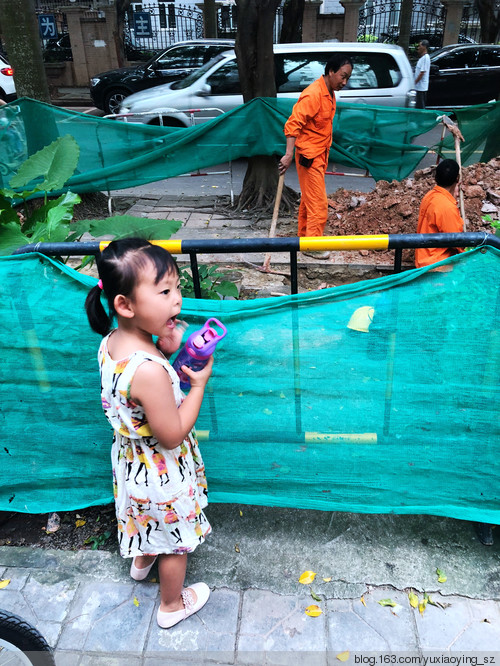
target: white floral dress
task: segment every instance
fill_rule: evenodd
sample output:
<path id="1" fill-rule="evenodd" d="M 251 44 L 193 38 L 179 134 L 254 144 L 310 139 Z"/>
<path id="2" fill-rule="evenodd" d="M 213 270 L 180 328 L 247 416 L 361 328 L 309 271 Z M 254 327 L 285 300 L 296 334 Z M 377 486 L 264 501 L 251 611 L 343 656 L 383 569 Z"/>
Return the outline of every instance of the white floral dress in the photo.
<path id="1" fill-rule="evenodd" d="M 212 530 L 203 510 L 207 504 L 207 487 L 204 466 L 193 429 L 179 446 L 170 450 L 162 447 L 152 434 L 143 409 L 131 401 L 130 389 L 134 373 L 141 364 L 147 362 L 159 363 L 170 376 L 178 408 L 184 399 L 177 374 L 166 359 L 139 351 L 126 358 L 115 361 L 110 357 L 107 346 L 109 335 L 103 339 L 98 352 L 98 359 L 101 377 L 101 394 L 103 409 L 114 430 L 112 453 L 113 483 L 120 549 L 122 557 L 134 557 L 139 555 L 180 554 L 193 551 Z"/>

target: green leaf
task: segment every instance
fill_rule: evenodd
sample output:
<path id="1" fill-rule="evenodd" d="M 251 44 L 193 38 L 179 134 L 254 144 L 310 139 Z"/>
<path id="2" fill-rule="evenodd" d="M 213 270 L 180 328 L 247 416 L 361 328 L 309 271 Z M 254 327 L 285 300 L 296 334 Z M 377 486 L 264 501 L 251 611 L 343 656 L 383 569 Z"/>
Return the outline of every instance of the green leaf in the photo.
<path id="1" fill-rule="evenodd" d="M 383 599 L 378 601 L 379 604 L 385 607 L 385 606 L 394 607 L 398 604 L 390 599 Z"/>
<path id="2" fill-rule="evenodd" d="M 310 593 L 311 597 L 316 601 L 321 602 L 322 600 L 322 598 L 313 592 L 312 588 L 310 591 Z"/>
<path id="3" fill-rule="evenodd" d="M 78 163 L 80 150 L 75 138 L 68 134 L 55 140 L 50 144 L 28 158 L 21 166 L 17 174 L 11 178 L 9 183 L 12 188 L 24 187 L 39 177 L 44 177 L 43 182 L 36 185 L 39 190 L 48 191 L 61 189 L 69 178 L 73 175 Z"/>
<path id="4" fill-rule="evenodd" d="M 447 578 L 445 574 L 440 569 L 436 569 L 436 573 L 438 577 L 438 581 L 439 583 L 443 583 L 447 581 Z"/>
<path id="5" fill-rule="evenodd" d="M 66 224 L 72 221 L 74 204 L 80 203 L 81 199 L 79 195 L 68 191 L 56 199 L 48 202 L 35 210 L 23 226 L 23 231 L 29 233 L 32 227 L 39 223 L 50 222 L 55 223 Z M 64 238 L 66 238 L 68 231 L 66 226 Z"/>
<path id="6" fill-rule="evenodd" d="M 86 221 L 89 225 L 89 229 L 93 236 L 98 237 L 110 235 L 117 239 L 138 235 L 151 240 L 166 240 L 182 226 L 182 222 L 174 220 L 159 220 L 124 215 L 120 216 L 115 216 L 102 220 L 90 220 Z"/>
<path id="7" fill-rule="evenodd" d="M 0 227 L 0 256 L 11 255 L 13 251 L 18 248 L 29 243 L 31 241 L 22 233 L 19 221 L 15 222 L 8 222 Z"/>
<path id="8" fill-rule="evenodd" d="M 214 291 L 210 290 L 204 290 L 206 291 L 202 291 L 202 296 L 204 299 L 215 300 L 221 300 L 219 295 Z"/>
<path id="9" fill-rule="evenodd" d="M 237 286 L 233 283 L 229 281 L 223 281 L 216 285 L 215 289 L 220 295 L 231 297 L 238 298 L 238 294 L 239 295 Z"/>
<path id="10" fill-rule="evenodd" d="M 89 265 L 92 265 L 95 260 L 95 256 L 93 255 L 87 255 L 82 258 L 81 264 L 80 262 L 79 266 L 75 267 L 75 270 L 80 270 L 85 267 Z"/>
<path id="11" fill-rule="evenodd" d="M 0 224 L 4 224 L 8 222 L 14 222 L 20 225 L 20 221 L 17 212 L 10 202 L 10 200 L 0 194 Z"/>
<path id="12" fill-rule="evenodd" d="M 44 242 L 63 242 L 66 237 L 66 229 L 60 225 L 51 225 L 47 222 L 43 223 L 39 223 L 33 228 L 31 238 L 30 236 L 29 242 L 33 243 Z"/>

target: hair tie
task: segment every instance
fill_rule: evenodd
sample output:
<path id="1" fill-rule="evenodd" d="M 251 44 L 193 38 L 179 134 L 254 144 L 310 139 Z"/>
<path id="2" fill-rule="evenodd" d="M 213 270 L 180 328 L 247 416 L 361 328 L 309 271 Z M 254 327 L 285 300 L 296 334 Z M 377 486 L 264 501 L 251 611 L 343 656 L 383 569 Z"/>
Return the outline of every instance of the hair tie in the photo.
<path id="1" fill-rule="evenodd" d="M 97 285 L 99 288 L 99 289 L 103 290 L 103 284 L 101 279 L 99 279 Z"/>

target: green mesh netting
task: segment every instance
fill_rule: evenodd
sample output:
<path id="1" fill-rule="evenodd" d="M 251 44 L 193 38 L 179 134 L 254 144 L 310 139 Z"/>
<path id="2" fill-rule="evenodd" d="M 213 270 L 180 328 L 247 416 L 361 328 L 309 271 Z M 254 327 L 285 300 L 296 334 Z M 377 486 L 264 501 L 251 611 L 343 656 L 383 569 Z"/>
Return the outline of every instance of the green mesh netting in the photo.
<path id="1" fill-rule="evenodd" d="M 260 155 L 282 155 L 285 149 L 284 124 L 290 113 L 295 100 L 262 98 L 255 99 L 209 122 L 190 128 L 167 128 L 109 120 L 66 110 L 24 98 L 0 109 L 0 187 L 5 187 L 25 158 L 62 135 L 71 134 L 80 145 L 80 158 L 76 173 L 66 184 L 74 192 L 114 190 L 152 182 L 239 158 Z M 341 164 L 367 169 L 375 180 L 402 180 L 413 171 L 430 148 L 412 143 L 415 137 L 435 127 L 440 113 L 435 111 L 339 103 L 334 122 L 334 141 L 330 159 Z M 482 125 L 487 124 L 491 145 L 488 153 L 500 153 L 500 103 L 473 107 L 460 111 L 459 121 L 468 127 L 462 131 L 466 140 L 461 149 L 475 154 L 479 162 L 480 146 L 487 140 Z"/>
<path id="2" fill-rule="evenodd" d="M 467 165 L 483 162 L 487 162 L 500 154 L 500 102 L 455 109 L 457 121 L 465 140 L 460 143 L 462 164 Z M 455 148 L 453 136 L 447 136 L 438 148 L 439 152 L 445 157 L 455 158 Z"/>
<path id="3" fill-rule="evenodd" d="M 183 301 L 183 315 L 194 328 L 213 315 L 225 322 L 229 334 L 218 346 L 214 368 L 197 425 L 206 466 L 211 501 L 357 512 L 432 514 L 500 524 L 499 328 L 500 324 L 499 251 L 481 248 L 441 263 L 437 270 L 425 269 L 296 296 L 244 301 Z M 39 512 L 68 510 L 112 501 L 110 454 L 112 434 L 101 410 L 96 353 L 100 338 L 90 331 L 83 308 L 86 292 L 95 281 L 38 254 L 0 258 L 0 303 L 2 362 L 1 398 L 3 421 L 0 510 Z"/>

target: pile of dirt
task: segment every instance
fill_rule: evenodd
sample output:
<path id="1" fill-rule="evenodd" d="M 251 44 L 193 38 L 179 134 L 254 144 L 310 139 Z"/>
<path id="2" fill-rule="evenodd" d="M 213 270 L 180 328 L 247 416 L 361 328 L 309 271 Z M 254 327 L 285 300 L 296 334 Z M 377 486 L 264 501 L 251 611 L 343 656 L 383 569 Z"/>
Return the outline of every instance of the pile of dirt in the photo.
<path id="1" fill-rule="evenodd" d="M 408 234 L 417 232 L 418 211 L 422 198 L 435 184 L 434 174 L 435 166 L 415 172 L 414 177 L 400 182 L 379 181 L 372 192 L 365 193 L 340 189 L 329 197 L 329 215 L 325 234 L 330 235 L 373 234 Z M 486 164 L 480 163 L 464 168 L 462 172 L 465 216 L 468 231 L 489 231 L 490 223 L 481 219 L 487 212 L 496 220 L 500 214 L 500 158 L 496 158 Z"/>

